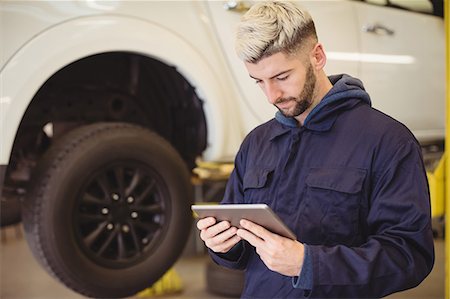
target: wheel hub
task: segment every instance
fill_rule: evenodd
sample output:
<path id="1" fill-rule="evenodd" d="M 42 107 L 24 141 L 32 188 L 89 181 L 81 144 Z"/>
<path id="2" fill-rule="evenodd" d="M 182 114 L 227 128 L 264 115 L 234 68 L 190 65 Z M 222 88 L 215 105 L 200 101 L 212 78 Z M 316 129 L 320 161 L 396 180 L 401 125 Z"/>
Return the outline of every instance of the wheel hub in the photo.
<path id="1" fill-rule="evenodd" d="M 131 210 L 130 204 L 133 204 L 127 202 L 119 196 L 119 200 L 113 200 L 113 201 L 109 207 L 111 209 L 106 211 L 110 212 L 110 216 L 111 214 L 110 220 L 115 223 L 126 223 L 132 219 L 131 214 L 133 214 L 137 213 Z M 104 208 L 101 212 L 103 215 L 105 211 L 104 209 L 107 209 L 109 208 Z"/>

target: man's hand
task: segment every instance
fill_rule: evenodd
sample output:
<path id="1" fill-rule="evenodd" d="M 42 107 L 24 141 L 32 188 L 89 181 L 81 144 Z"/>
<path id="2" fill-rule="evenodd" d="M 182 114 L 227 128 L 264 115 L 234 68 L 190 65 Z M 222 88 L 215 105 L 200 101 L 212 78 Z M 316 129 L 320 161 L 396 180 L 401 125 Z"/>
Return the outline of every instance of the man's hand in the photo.
<path id="1" fill-rule="evenodd" d="M 237 229 L 236 227 L 232 227 L 228 221 L 224 221 L 217 223 L 215 217 L 209 217 L 201 219 L 197 222 L 197 227 L 200 231 L 200 238 L 204 241 L 206 246 L 216 253 L 225 253 L 229 251 L 233 246 L 242 239 L 236 235 Z"/>
<path id="2" fill-rule="evenodd" d="M 242 229 L 238 229 L 237 234 L 238 236 L 247 241 L 256 248 L 256 251 L 266 266 L 271 270 L 287 276 L 298 276 L 303 265 L 304 253 L 304 245 L 300 242 L 283 237 L 272 233 L 261 226 L 247 220 L 242 219 L 240 222 Z"/>

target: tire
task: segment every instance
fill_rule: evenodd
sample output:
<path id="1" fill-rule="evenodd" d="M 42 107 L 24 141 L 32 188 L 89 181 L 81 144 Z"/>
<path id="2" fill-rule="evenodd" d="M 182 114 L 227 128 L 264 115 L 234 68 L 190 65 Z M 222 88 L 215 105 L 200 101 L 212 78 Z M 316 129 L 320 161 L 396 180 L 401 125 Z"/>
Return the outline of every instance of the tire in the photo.
<path id="1" fill-rule="evenodd" d="M 231 269 L 220 266 L 209 260 L 206 265 L 206 286 L 208 291 L 214 294 L 229 297 L 238 298 L 240 297 L 244 287 L 244 271 Z"/>
<path id="2" fill-rule="evenodd" d="M 189 173 L 184 162 L 170 144 L 156 134 L 144 128 L 129 124 L 117 123 L 98 123 L 74 129 L 55 142 L 38 164 L 34 172 L 31 187 L 24 202 L 22 216 L 27 240 L 33 253 L 46 270 L 68 287 L 85 296 L 115 298 L 133 295 L 157 281 L 178 259 L 188 239 L 192 221 L 190 206 L 193 196 Z"/>

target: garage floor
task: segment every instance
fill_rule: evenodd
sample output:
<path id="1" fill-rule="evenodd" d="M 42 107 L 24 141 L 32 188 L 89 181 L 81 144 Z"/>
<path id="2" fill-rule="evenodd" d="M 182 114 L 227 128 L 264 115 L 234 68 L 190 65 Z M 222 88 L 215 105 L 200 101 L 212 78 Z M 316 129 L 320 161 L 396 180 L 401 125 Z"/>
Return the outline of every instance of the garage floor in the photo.
<path id="1" fill-rule="evenodd" d="M 24 239 L 20 226 L 2 229 L 1 256 L 1 274 L 0 287 L 1 291 L 0 298 L 15 298 L 26 299 L 31 298 L 60 299 L 85 298 L 69 290 L 57 282 L 43 270 L 33 258 Z M 193 237 L 184 254 L 176 264 L 175 269 L 181 278 L 183 285 L 182 293 L 160 296 L 156 298 L 224 298 L 219 296 L 215 296 L 207 292 L 205 286 L 205 264 L 208 258 Z M 395 299 L 403 298 L 412 299 L 421 299 L 444 298 L 444 241 L 440 239 L 435 241 L 436 247 L 436 261 L 433 271 L 421 285 L 414 289 L 389 296 L 388 298 Z"/>

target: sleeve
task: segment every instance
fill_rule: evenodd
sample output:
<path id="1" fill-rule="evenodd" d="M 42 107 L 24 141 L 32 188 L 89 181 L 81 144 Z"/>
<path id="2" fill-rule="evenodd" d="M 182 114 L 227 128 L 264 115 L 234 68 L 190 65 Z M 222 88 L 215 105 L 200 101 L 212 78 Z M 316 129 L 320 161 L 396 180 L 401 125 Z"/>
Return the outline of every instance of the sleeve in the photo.
<path id="1" fill-rule="evenodd" d="M 245 139 L 237 155 L 236 156 L 234 169 L 229 178 L 223 200 L 222 199 L 221 204 L 233 204 L 244 203 L 243 179 L 242 180 L 245 169 L 246 142 Z M 241 241 L 226 253 L 216 253 L 209 249 L 209 253 L 214 262 L 222 266 L 234 269 L 245 269 L 247 265 L 250 252 L 252 251 L 252 246 L 245 241 Z"/>
<path id="2" fill-rule="evenodd" d="M 313 285 L 310 297 L 373 297 L 379 298 L 394 292 L 403 290 L 417 286 L 431 271 L 434 261 L 434 247 L 431 226 L 429 193 L 426 175 L 423 164 L 419 145 L 412 141 L 399 146 L 388 157 L 379 172 L 372 173 L 370 179 L 372 188 L 369 201 L 370 207 L 365 221 L 368 229 L 368 235 L 364 244 L 358 247 L 309 245 L 313 268 Z"/>

